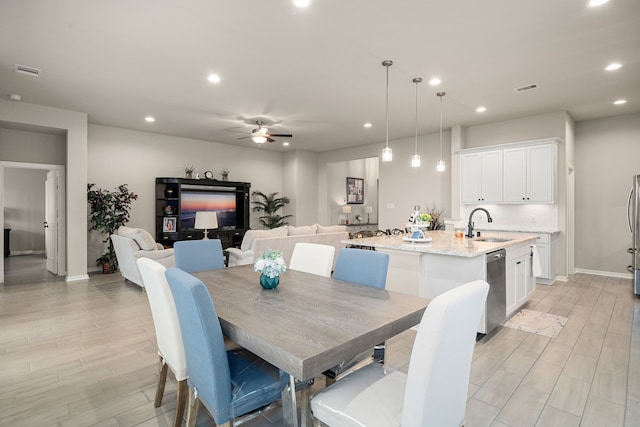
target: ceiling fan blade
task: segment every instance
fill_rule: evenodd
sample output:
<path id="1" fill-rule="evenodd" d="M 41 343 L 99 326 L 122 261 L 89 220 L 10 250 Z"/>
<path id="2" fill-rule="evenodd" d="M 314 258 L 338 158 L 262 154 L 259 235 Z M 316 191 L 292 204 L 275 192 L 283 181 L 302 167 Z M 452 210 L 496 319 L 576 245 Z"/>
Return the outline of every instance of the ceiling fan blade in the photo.
<path id="1" fill-rule="evenodd" d="M 291 138 L 294 136 L 291 134 L 270 134 L 267 136 L 272 137 L 284 137 Z"/>
<path id="2" fill-rule="evenodd" d="M 276 141 L 268 136 L 266 137 L 268 142 L 273 143 L 271 142 L 275 142 Z"/>
<path id="3" fill-rule="evenodd" d="M 249 138 L 252 136 L 243 136 L 245 137 L 240 137 L 236 138 L 236 140 L 240 140 Z"/>

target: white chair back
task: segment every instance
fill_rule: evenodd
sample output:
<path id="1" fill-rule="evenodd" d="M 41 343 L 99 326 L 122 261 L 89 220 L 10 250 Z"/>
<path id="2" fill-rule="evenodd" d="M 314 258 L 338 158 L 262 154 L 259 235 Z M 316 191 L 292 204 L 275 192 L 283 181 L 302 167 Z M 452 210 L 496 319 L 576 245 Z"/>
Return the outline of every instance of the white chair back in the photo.
<path id="1" fill-rule="evenodd" d="M 479 280 L 458 287 L 436 297 L 429 305 L 422 318 L 412 352 L 407 377 L 403 407 L 403 427 L 415 427 L 428 425 L 441 426 L 461 426 L 464 422 L 466 401 L 472 358 L 479 319 L 484 308 L 489 287 L 486 282 Z"/>
<path id="2" fill-rule="evenodd" d="M 335 251 L 335 246 L 310 243 L 296 243 L 291 258 L 289 265 L 289 269 L 294 270 L 301 271 L 326 277 L 330 277 L 332 268 Z"/>
<path id="3" fill-rule="evenodd" d="M 146 258 L 139 258 L 137 262 L 145 287 L 150 306 L 156 334 L 158 349 L 165 362 L 170 368 L 178 381 L 187 379 L 187 368 L 182 335 L 173 296 L 165 275 L 166 268 L 156 261 Z"/>

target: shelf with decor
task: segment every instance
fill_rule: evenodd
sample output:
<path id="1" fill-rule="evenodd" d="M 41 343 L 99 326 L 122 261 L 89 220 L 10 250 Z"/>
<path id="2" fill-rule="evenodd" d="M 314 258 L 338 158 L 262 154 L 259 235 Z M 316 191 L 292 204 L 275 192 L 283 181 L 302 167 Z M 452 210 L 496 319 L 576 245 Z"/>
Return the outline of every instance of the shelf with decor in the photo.
<path id="1" fill-rule="evenodd" d="M 176 241 L 185 240 L 196 240 L 204 238 L 204 230 L 194 228 L 196 211 L 217 211 L 219 228 L 208 231 L 208 237 L 214 239 L 220 239 L 224 249 L 231 247 L 238 247 L 241 243 L 245 233 L 249 229 L 250 219 L 250 190 L 251 184 L 244 182 L 220 181 L 212 179 L 194 179 L 167 177 L 160 177 L 156 179 L 155 200 L 155 224 L 156 240 L 167 247 L 172 247 Z"/>

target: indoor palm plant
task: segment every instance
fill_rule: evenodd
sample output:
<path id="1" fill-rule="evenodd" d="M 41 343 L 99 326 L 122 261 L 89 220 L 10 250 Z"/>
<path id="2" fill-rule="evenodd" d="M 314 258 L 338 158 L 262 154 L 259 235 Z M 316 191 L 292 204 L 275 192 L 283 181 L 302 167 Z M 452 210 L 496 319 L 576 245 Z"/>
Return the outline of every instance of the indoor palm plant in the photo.
<path id="1" fill-rule="evenodd" d="M 291 202 L 287 196 L 277 197 L 278 192 L 271 193 L 267 195 L 259 191 L 253 191 L 252 194 L 253 212 L 262 212 L 265 214 L 259 217 L 260 222 L 266 229 L 271 229 L 283 226 L 289 224 L 286 220 L 293 215 L 280 215 L 276 212 Z"/>
<path id="2" fill-rule="evenodd" d="M 128 189 L 127 184 L 123 184 L 117 187 L 115 192 L 98 188 L 92 183 L 87 184 L 87 191 L 88 201 L 90 209 L 89 214 L 89 219 L 92 224 L 91 230 L 96 230 L 107 235 L 106 239 L 102 242 L 109 243 L 103 254 L 96 260 L 96 264 L 103 267 L 103 273 L 117 272 L 118 268 L 117 261 L 110 236 L 121 226 L 129 221 L 131 205 L 132 201 L 139 197 Z"/>

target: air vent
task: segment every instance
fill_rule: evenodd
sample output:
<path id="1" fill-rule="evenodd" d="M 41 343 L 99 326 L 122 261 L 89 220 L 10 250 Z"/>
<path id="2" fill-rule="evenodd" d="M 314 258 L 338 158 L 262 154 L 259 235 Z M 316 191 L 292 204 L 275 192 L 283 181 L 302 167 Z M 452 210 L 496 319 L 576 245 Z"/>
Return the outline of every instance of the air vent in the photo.
<path id="1" fill-rule="evenodd" d="M 42 72 L 43 71 L 35 68 L 17 64 L 15 64 L 14 72 L 29 75 L 35 77 L 39 77 L 41 74 Z"/>
<path id="2" fill-rule="evenodd" d="M 537 84 L 531 84 L 529 85 L 528 85 L 520 87 L 513 89 L 517 92 L 522 92 L 531 90 L 539 88 Z"/>

